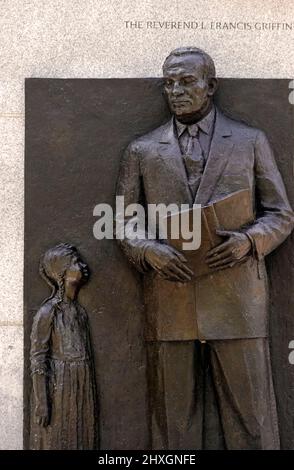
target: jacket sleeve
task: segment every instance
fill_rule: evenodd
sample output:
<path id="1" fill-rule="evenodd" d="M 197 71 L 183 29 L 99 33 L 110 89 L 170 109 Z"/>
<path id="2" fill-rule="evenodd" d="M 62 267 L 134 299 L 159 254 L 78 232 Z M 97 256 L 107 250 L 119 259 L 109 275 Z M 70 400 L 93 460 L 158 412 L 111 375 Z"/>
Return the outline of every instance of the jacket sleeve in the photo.
<path id="1" fill-rule="evenodd" d="M 116 239 L 130 262 L 142 273 L 146 272 L 151 268 L 145 260 L 145 252 L 147 247 L 157 242 L 154 240 L 148 240 L 146 228 L 146 213 L 142 213 L 142 209 L 146 209 L 144 202 L 145 195 L 144 194 L 143 179 L 140 166 L 140 154 L 141 152 L 140 145 L 136 143 L 131 143 L 125 151 L 120 164 L 119 174 L 117 183 L 116 196 L 123 197 L 123 206 L 121 210 L 117 209 L 115 217 Z M 131 215 L 125 215 L 124 211 L 130 204 L 140 205 L 138 212 Z M 118 202 L 115 206 L 118 207 Z"/>
<path id="2" fill-rule="evenodd" d="M 294 228 L 294 215 L 288 200 L 286 192 L 282 178 L 276 164 L 273 153 L 266 136 L 263 132 L 259 131 L 255 143 L 255 173 L 256 201 L 258 208 L 256 222 L 245 231 L 252 243 L 255 254 L 258 260 L 262 259 L 284 241 Z"/>
<path id="3" fill-rule="evenodd" d="M 30 353 L 31 373 L 32 375 L 36 373 L 41 374 L 47 374 L 48 361 L 50 350 L 50 342 L 52 326 L 52 322 L 54 311 L 54 307 L 49 304 L 44 304 L 38 311 L 35 316 L 33 322 L 31 334 L 31 348 Z"/>

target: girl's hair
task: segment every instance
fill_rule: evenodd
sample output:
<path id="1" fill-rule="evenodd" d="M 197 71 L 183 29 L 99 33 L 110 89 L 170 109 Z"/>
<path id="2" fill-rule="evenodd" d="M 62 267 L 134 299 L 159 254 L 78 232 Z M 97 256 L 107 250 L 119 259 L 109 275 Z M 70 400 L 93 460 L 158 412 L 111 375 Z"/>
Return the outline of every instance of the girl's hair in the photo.
<path id="1" fill-rule="evenodd" d="M 71 262 L 71 258 L 75 255 L 78 255 L 77 249 L 73 245 L 66 243 L 62 243 L 47 250 L 40 260 L 39 268 L 39 272 L 42 278 L 45 280 L 52 290 L 51 295 L 44 300 L 43 304 L 57 295 L 58 303 L 62 301 L 64 292 L 64 275 Z"/>

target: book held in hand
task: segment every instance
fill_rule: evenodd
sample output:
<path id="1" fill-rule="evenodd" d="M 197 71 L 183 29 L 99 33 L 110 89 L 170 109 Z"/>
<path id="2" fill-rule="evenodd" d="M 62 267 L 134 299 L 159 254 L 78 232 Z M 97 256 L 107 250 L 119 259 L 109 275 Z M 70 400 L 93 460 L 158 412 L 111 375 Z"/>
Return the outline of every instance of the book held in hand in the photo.
<path id="1" fill-rule="evenodd" d="M 240 230 L 254 221 L 254 215 L 252 205 L 251 193 L 249 189 L 245 189 L 230 194 L 221 199 L 212 202 L 205 206 L 201 207 L 201 231 L 200 244 L 199 248 L 195 250 L 189 248 L 189 240 L 185 239 L 181 236 L 182 232 L 180 229 L 180 236 L 176 238 L 172 237 L 172 232 L 171 228 L 175 218 L 182 224 L 182 218 L 189 221 L 189 226 L 194 228 L 193 217 L 199 217 L 199 211 L 197 215 L 196 213 L 200 209 L 196 207 L 180 213 L 175 213 L 171 214 L 166 217 L 167 231 L 167 242 L 172 246 L 183 253 L 188 260 L 188 264 L 195 274 L 196 277 L 202 276 L 212 272 L 205 260 L 208 251 L 224 241 L 223 237 L 217 235 L 216 230 L 220 229 L 225 230 Z"/>

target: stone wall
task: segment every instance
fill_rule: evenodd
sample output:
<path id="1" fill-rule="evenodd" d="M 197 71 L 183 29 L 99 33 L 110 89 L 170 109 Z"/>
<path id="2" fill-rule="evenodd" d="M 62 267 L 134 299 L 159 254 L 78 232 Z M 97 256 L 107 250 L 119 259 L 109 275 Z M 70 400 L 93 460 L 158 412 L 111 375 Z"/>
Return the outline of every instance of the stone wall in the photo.
<path id="1" fill-rule="evenodd" d="M 139 1 L 131 0 L 2 0 L 0 26 L 0 160 L 1 183 L 0 270 L 0 420 L 0 449 L 21 449 L 23 428 L 23 238 L 24 204 L 23 192 L 24 158 L 24 81 L 25 77 L 94 78 L 123 77 L 159 77 L 162 60 L 171 49 L 183 45 L 196 45 L 205 49 L 215 60 L 219 77 L 265 78 L 294 78 L 294 50 L 292 46 L 294 34 L 294 3 L 290 0 L 247 1 L 239 0 L 181 0 L 143 0 Z M 286 24 L 292 24 L 292 31 Z"/>

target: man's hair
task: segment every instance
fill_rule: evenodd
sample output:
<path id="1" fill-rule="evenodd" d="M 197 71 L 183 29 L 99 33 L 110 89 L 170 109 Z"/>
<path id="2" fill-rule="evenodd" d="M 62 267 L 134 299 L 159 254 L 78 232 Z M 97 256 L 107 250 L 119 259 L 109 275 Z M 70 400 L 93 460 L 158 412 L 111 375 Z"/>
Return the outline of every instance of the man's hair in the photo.
<path id="1" fill-rule="evenodd" d="M 193 47 L 182 47 L 175 49 L 170 52 L 170 53 L 166 58 L 163 64 L 163 73 L 167 65 L 167 63 L 171 57 L 175 56 L 176 57 L 194 54 L 200 55 L 202 59 L 207 73 L 208 78 L 211 78 L 216 76 L 216 74 L 215 65 L 213 60 L 206 52 L 199 48 Z"/>

